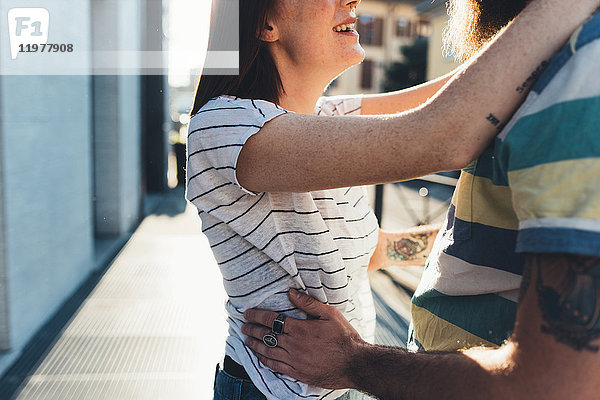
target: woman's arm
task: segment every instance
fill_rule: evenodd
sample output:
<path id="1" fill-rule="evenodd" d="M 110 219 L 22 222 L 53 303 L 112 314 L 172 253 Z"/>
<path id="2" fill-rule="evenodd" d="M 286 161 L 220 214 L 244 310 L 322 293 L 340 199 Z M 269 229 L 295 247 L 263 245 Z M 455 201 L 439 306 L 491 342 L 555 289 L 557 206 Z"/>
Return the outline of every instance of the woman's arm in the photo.
<path id="1" fill-rule="evenodd" d="M 329 118 L 288 113 L 271 120 L 243 146 L 237 164 L 237 177 L 242 186 L 254 191 L 308 191 L 339 187 L 400 181 L 439 171 L 463 168 L 484 149 L 523 100 L 526 93 L 516 90 L 543 61 L 547 60 L 565 43 L 569 36 L 600 4 L 600 0 L 580 0 L 574 3 L 561 0 L 537 0 L 530 3 L 512 23 L 484 47 L 480 53 L 461 68 L 435 96 L 420 107 L 401 114 L 376 116 L 348 116 Z"/>
<path id="2" fill-rule="evenodd" d="M 457 69 L 447 74 L 438 78 L 413 87 L 388 93 L 370 94 L 364 95 L 362 102 L 361 115 L 394 114 L 415 108 L 421 105 L 436 94 L 450 79 L 459 70 Z"/>
<path id="3" fill-rule="evenodd" d="M 387 232 L 380 229 L 377 246 L 370 260 L 368 268 L 369 271 L 383 268 L 389 266 L 423 266 L 428 256 L 432 249 L 435 238 L 440 228 L 440 225 L 428 225 L 424 226 L 418 226 L 402 232 Z"/>

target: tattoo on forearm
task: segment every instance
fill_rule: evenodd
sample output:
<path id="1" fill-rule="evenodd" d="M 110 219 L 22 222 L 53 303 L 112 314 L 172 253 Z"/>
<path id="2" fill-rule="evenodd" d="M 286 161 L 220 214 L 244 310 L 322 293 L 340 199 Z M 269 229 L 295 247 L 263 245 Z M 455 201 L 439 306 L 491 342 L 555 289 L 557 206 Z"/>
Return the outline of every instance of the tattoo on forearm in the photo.
<path id="1" fill-rule="evenodd" d="M 552 335 L 558 341 L 566 344 L 579 351 L 585 350 L 594 352 L 598 352 L 600 346 L 591 343 L 600 337 L 600 259 L 592 256 L 557 255 L 537 255 L 530 258 L 531 266 L 537 270 L 536 288 L 539 304 L 546 324 L 542 326 L 542 332 Z"/>
<path id="2" fill-rule="evenodd" d="M 532 73 L 522 84 L 522 85 L 516 88 L 516 92 L 523 93 L 527 88 L 533 84 L 546 68 L 549 64 L 549 61 L 545 60 L 544 60 Z"/>
<path id="3" fill-rule="evenodd" d="M 500 131 L 504 128 L 505 124 L 501 123 L 501 122 L 494 114 L 490 113 L 486 119 L 488 121 L 497 128 L 498 131 Z"/>
<path id="4" fill-rule="evenodd" d="M 387 256 L 390 260 L 399 261 L 415 260 L 419 254 L 425 252 L 428 247 L 430 234 L 426 233 L 416 233 L 411 235 L 407 238 L 403 238 L 399 240 L 387 240 Z"/>

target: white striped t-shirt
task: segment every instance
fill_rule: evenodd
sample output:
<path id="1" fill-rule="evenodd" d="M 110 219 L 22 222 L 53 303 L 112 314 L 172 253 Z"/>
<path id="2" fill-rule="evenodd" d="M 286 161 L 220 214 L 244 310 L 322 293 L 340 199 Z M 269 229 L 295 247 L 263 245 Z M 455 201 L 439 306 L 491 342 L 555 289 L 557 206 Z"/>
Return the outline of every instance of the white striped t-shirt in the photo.
<path id="1" fill-rule="evenodd" d="M 302 399 L 334 399 L 345 393 L 310 386 L 266 368 L 244 344 L 245 337 L 241 332 L 244 311 L 249 308 L 269 309 L 299 318 L 306 318 L 306 314 L 295 308 L 286 295 L 290 287 L 298 288 L 320 301 L 337 307 L 364 338 L 372 343 L 375 326 L 375 311 L 367 274 L 367 266 L 377 243 L 378 225 L 363 187 L 357 187 L 299 193 L 255 193 L 242 187 L 236 179 L 236 163 L 243 144 L 267 122 L 280 115 L 290 112 L 269 101 L 220 96 L 212 99 L 192 116 L 189 126 L 187 149 L 187 179 L 186 198 L 198 208 L 204 230 L 222 274 L 224 286 L 229 298 L 226 304 L 230 332 L 226 342 L 226 354 L 243 366 L 255 385 L 269 400 Z M 315 114 L 327 116 L 360 114 L 361 95 L 352 97 L 321 98 L 315 107 Z"/>

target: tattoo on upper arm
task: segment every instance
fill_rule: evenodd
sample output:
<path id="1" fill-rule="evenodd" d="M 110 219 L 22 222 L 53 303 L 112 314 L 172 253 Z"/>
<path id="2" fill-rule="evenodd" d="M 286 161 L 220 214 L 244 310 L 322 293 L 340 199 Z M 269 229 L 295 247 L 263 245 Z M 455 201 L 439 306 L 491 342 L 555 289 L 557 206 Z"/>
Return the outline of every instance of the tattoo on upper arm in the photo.
<path id="1" fill-rule="evenodd" d="M 522 93 L 537 80 L 537 79 L 546 68 L 549 64 L 549 61 L 545 60 L 544 60 L 520 86 L 516 88 L 516 92 Z"/>
<path id="2" fill-rule="evenodd" d="M 392 260 L 399 261 L 416 260 L 418 255 L 426 251 L 428 247 L 430 233 L 413 233 L 408 238 L 404 238 L 397 240 L 387 240 L 387 257 Z"/>
<path id="3" fill-rule="evenodd" d="M 535 284 L 539 304 L 545 324 L 542 328 L 542 332 L 552 335 L 558 341 L 566 344 L 579 351 L 584 350 L 598 352 L 600 346 L 591 343 L 600 337 L 600 258 L 594 257 L 556 254 L 530 256 L 528 268 L 536 268 L 537 276 Z"/>

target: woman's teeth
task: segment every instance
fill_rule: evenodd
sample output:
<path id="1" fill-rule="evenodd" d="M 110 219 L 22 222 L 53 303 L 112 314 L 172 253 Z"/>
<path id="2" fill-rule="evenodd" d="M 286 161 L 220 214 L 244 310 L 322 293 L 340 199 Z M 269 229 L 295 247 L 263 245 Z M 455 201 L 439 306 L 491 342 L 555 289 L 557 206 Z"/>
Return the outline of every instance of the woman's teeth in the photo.
<path id="1" fill-rule="evenodd" d="M 354 30 L 355 26 L 355 23 L 351 23 L 353 24 L 342 24 L 337 26 L 332 29 L 337 32 L 338 32 Z"/>

